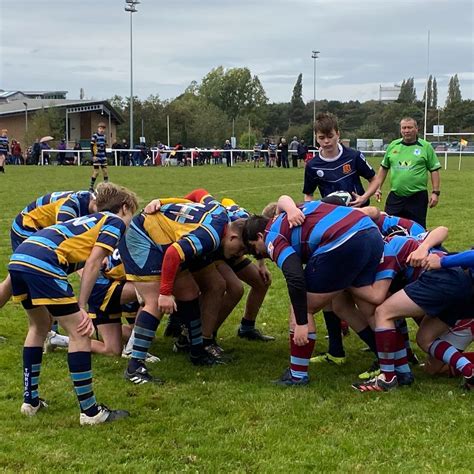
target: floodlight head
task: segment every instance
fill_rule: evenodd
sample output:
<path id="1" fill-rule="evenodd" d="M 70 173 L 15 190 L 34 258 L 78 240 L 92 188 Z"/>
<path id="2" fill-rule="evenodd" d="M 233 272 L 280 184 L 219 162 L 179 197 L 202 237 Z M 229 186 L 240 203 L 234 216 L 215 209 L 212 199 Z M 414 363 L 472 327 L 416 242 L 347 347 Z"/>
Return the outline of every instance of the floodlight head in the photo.
<path id="1" fill-rule="evenodd" d="M 127 6 L 126 5 L 124 9 L 126 12 L 130 12 L 133 13 L 138 11 L 135 7 L 134 5 L 128 5 Z"/>
<path id="2" fill-rule="evenodd" d="M 312 53 L 312 57 L 313 59 L 317 59 L 318 58 L 318 54 L 320 54 L 320 51 L 313 50 Z"/>
<path id="3" fill-rule="evenodd" d="M 134 5 L 135 4 L 140 4 L 141 2 L 137 0 L 125 0 L 126 2 L 126 3 Z"/>

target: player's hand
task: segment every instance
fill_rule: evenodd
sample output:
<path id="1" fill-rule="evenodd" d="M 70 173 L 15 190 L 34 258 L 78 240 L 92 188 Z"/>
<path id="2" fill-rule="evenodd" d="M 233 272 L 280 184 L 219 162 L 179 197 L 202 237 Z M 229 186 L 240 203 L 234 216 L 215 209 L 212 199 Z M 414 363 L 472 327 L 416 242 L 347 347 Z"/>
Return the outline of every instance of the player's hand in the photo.
<path id="1" fill-rule="evenodd" d="M 381 201 L 382 195 L 382 191 L 381 189 L 377 189 L 375 193 L 374 194 L 374 198 L 375 196 L 376 201 L 380 203 Z"/>
<path id="2" fill-rule="evenodd" d="M 161 203 L 159 199 L 154 199 L 156 200 L 152 200 L 144 209 L 144 212 L 147 214 L 153 214 L 159 211 L 161 207 Z"/>
<path id="3" fill-rule="evenodd" d="M 353 199 L 350 203 L 349 201 L 349 206 L 354 207 L 360 207 L 368 200 L 363 196 L 361 196 L 354 192 L 350 193 L 352 194 Z"/>
<path id="4" fill-rule="evenodd" d="M 306 325 L 297 325 L 295 326 L 294 335 L 294 341 L 297 346 L 302 346 L 308 343 L 309 342 L 308 337 L 308 324 L 304 324 Z"/>
<path id="5" fill-rule="evenodd" d="M 430 197 L 429 204 L 429 208 L 433 208 L 436 207 L 439 201 L 439 197 L 435 194 L 432 193 Z"/>
<path id="6" fill-rule="evenodd" d="M 95 329 L 91 319 L 88 314 L 85 310 L 84 308 L 80 308 L 80 315 L 81 319 L 77 327 L 77 331 L 81 336 L 85 336 L 90 337 L 93 335 Z"/>
<path id="7" fill-rule="evenodd" d="M 258 260 L 258 269 L 260 276 L 262 280 L 266 286 L 270 286 L 272 281 L 272 277 L 262 258 L 262 260 Z"/>
<path id="8" fill-rule="evenodd" d="M 292 209 L 291 211 L 287 212 L 287 218 L 289 225 L 290 228 L 297 227 L 303 224 L 305 220 L 305 216 L 303 212 L 299 209 L 295 208 L 297 209 Z"/>
<path id="9" fill-rule="evenodd" d="M 170 295 L 161 295 L 160 293 L 158 300 L 158 308 L 161 313 L 170 314 L 171 314 L 175 311 L 177 311 L 177 305 L 174 296 Z"/>
<path id="10" fill-rule="evenodd" d="M 439 255 L 433 254 L 429 254 L 425 260 L 424 265 L 425 270 L 437 270 L 442 268 L 441 265 L 441 258 Z"/>
<path id="11" fill-rule="evenodd" d="M 419 248 L 414 251 L 409 255 L 407 259 L 407 263 L 413 267 L 420 267 L 424 266 L 425 261 L 427 256 L 428 256 L 428 251 L 422 247 L 420 246 Z"/>

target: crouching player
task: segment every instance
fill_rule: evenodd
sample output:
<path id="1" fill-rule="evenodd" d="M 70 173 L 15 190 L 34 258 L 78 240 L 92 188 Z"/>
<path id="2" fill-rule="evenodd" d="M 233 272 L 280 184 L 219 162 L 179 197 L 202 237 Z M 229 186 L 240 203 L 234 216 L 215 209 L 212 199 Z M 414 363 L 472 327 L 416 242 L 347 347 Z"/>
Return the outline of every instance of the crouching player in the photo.
<path id="1" fill-rule="evenodd" d="M 224 207 L 204 190 L 197 190 L 184 197 L 192 203 L 172 203 L 161 206 L 160 210 L 152 214 L 142 213 L 134 218 L 120 246 L 120 252 L 125 268 L 128 281 L 133 281 L 136 289 L 144 301 L 144 306 L 137 318 L 134 331 L 135 335 L 132 356 L 125 373 L 125 378 L 136 384 L 141 384 L 149 382 L 161 383 L 161 380 L 152 377 L 145 366 L 145 358 L 159 324 L 162 314 L 171 314 L 177 310 L 188 329 L 191 342 L 190 357 L 192 363 L 196 365 L 214 365 L 220 361 L 204 350 L 202 336 L 198 286 L 188 271 L 184 271 L 179 274 L 180 266 L 198 256 L 205 256 L 222 246 L 226 258 L 242 255 L 244 250 L 241 238 L 242 219 L 231 223 Z"/>
<path id="2" fill-rule="evenodd" d="M 138 206 L 136 196 L 128 190 L 109 183 L 102 185 L 97 201 L 98 212 L 41 230 L 20 245 L 10 259 L 9 267 L 14 299 L 21 302 L 28 316 L 29 328 L 23 351 L 24 402 L 20 412 L 31 417 L 47 405 L 39 396 L 38 389 L 42 358 L 42 347 L 51 324 L 51 315 L 59 319 L 69 336 L 68 366 L 81 410 L 80 425 L 97 424 L 118 419 L 128 416 L 128 411 L 112 410 L 96 402 L 92 385 L 91 344 L 89 337 L 93 331 L 93 325 L 86 310 L 86 305 L 104 258 L 113 252 Z M 81 281 L 79 300 L 75 297 L 67 276 L 73 266 L 85 263 Z"/>
<path id="3" fill-rule="evenodd" d="M 259 256 L 270 258 L 280 267 L 286 280 L 292 306 L 295 314 L 296 324 L 292 322 L 290 329 L 290 347 L 291 353 L 290 366 L 276 383 L 283 385 L 305 385 L 309 382 L 308 373 L 308 366 L 315 342 L 315 329 L 313 315 L 346 289 L 356 292 L 359 287 L 372 284 L 376 269 L 383 252 L 383 241 L 378 229 L 371 219 L 359 211 L 324 203 L 320 201 L 311 201 L 298 206 L 306 218 L 301 226 L 290 228 L 286 212 L 273 219 L 257 216 L 250 217 L 244 225 L 243 239 L 250 253 Z"/>

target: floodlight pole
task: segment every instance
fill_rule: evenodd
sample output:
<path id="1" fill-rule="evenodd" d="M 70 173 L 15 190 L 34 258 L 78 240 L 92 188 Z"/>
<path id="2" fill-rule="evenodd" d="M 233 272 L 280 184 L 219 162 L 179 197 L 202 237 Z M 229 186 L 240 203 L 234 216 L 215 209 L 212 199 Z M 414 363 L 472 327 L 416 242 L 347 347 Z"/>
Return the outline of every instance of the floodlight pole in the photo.
<path id="1" fill-rule="evenodd" d="M 130 13 L 130 144 L 130 150 L 134 149 L 133 148 L 133 138 L 134 136 L 133 121 L 133 64 L 133 13 L 137 12 L 136 5 L 140 3 L 138 0 L 126 0 L 125 11 Z"/>
<path id="2" fill-rule="evenodd" d="M 429 79 L 430 59 L 430 30 L 428 30 L 427 52 L 427 71 L 426 75 L 425 92 L 424 116 L 424 140 L 426 140 L 427 132 L 427 121 L 428 99 L 428 83 Z"/>
<path id="3" fill-rule="evenodd" d="M 313 50 L 312 52 L 313 64 L 314 68 L 313 69 L 313 124 L 312 128 L 313 142 L 313 147 L 317 146 L 316 145 L 316 139 L 315 132 L 314 128 L 316 119 L 316 61 L 318 58 L 318 54 L 320 54 L 320 51 Z"/>

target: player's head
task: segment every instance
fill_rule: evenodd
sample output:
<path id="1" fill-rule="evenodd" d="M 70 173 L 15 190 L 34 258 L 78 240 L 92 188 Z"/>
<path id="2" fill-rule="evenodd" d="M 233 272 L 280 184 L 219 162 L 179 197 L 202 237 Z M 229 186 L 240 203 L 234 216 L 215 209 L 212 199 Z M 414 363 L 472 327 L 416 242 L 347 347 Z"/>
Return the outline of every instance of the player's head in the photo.
<path id="1" fill-rule="evenodd" d="M 106 124 L 103 122 L 99 122 L 97 128 L 100 133 L 103 133 L 104 132 L 106 128 Z"/>
<path id="2" fill-rule="evenodd" d="M 8 132 L 8 130 L 6 129 L 1 129 L 1 134 L 2 136 L 6 136 Z"/>
<path id="3" fill-rule="evenodd" d="M 126 221 L 127 225 L 138 208 L 138 200 L 136 194 L 124 187 L 109 182 L 98 184 L 96 194 L 97 212 L 108 211 L 114 213 L 122 217 Z"/>
<path id="4" fill-rule="evenodd" d="M 222 239 L 221 244 L 225 259 L 226 258 L 242 257 L 246 253 L 246 249 L 243 243 L 242 235 L 244 226 L 247 219 L 237 219 L 236 221 L 230 222 Z"/>
<path id="5" fill-rule="evenodd" d="M 89 213 L 92 214 L 98 212 L 97 205 L 97 195 L 95 191 L 89 191 L 90 196 L 89 200 L 88 209 Z"/>
<path id="6" fill-rule="evenodd" d="M 402 136 L 403 140 L 409 143 L 415 142 L 417 137 L 418 131 L 418 127 L 417 123 L 415 119 L 411 117 L 403 117 L 400 122 L 400 132 Z"/>
<path id="7" fill-rule="evenodd" d="M 272 202 L 268 204 L 267 204 L 262 211 L 262 216 L 266 218 L 271 219 L 277 215 L 278 211 L 278 203 L 276 202 Z"/>
<path id="8" fill-rule="evenodd" d="M 268 257 L 268 255 L 264 240 L 264 233 L 270 219 L 264 216 L 254 215 L 245 221 L 242 234 L 242 239 L 248 253 L 258 257 Z"/>
<path id="9" fill-rule="evenodd" d="M 340 135 L 336 116 L 330 113 L 321 113 L 317 115 L 314 128 L 316 139 L 326 155 L 331 155 L 337 152 L 337 145 L 339 141 Z"/>

